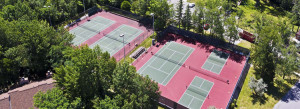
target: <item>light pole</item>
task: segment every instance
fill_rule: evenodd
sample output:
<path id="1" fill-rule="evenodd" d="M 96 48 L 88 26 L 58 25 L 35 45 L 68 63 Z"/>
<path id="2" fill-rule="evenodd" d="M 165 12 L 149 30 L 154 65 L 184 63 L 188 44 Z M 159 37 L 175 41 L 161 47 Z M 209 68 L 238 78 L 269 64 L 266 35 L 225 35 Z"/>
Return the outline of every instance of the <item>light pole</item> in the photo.
<path id="1" fill-rule="evenodd" d="M 121 34 L 120 37 L 123 37 L 123 41 L 124 53 L 124 64 L 125 62 L 125 47 L 124 38 L 124 34 Z"/>
<path id="2" fill-rule="evenodd" d="M 48 8 L 49 13 L 48 11 L 49 15 L 49 18 L 50 26 L 52 26 L 50 15 L 50 7 L 52 6 L 43 6 L 44 8 Z"/>
<path id="3" fill-rule="evenodd" d="M 154 13 L 149 14 L 153 17 L 153 35 L 155 30 L 154 25 Z"/>

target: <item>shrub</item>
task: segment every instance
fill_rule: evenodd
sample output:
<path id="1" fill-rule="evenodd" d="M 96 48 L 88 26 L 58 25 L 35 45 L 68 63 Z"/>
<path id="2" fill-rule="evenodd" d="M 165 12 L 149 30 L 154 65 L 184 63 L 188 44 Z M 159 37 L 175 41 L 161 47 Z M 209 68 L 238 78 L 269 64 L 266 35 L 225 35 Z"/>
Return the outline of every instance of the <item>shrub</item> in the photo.
<path id="1" fill-rule="evenodd" d="M 257 81 L 254 77 L 250 77 L 249 85 L 250 89 L 252 89 L 253 90 L 255 95 L 263 96 L 264 92 L 267 91 L 267 84 L 265 84 L 262 78 L 258 80 Z"/>
<path id="2" fill-rule="evenodd" d="M 125 0 L 125 2 L 124 0 L 121 4 L 121 9 L 128 11 L 130 11 L 131 7 L 131 6 L 130 2 L 129 2 Z"/>

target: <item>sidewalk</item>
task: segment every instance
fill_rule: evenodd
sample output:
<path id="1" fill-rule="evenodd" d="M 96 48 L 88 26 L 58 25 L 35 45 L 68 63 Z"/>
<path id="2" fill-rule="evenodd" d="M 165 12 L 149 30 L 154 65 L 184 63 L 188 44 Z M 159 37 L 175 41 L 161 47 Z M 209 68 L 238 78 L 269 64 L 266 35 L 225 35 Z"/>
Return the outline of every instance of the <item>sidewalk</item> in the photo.
<path id="1" fill-rule="evenodd" d="M 299 80 L 284 97 L 275 105 L 273 109 L 299 109 L 300 105 L 300 80 Z"/>

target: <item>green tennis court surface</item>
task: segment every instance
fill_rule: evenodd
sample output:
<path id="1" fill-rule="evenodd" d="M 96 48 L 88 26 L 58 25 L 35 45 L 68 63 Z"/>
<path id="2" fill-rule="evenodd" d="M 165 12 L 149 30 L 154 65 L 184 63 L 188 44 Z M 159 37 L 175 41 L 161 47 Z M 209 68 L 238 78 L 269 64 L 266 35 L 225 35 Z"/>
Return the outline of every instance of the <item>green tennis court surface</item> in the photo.
<path id="1" fill-rule="evenodd" d="M 179 44 L 175 42 L 167 42 L 167 44 L 162 47 L 159 51 L 150 58 L 150 60 L 139 69 L 138 72 L 139 73 L 143 75 L 149 75 L 149 77 L 153 80 L 154 80 L 163 85 L 167 85 L 167 84 L 179 69 L 186 60 L 191 54 L 194 50 L 194 48 L 193 48 Z"/>
<path id="2" fill-rule="evenodd" d="M 69 31 L 71 33 L 75 35 L 76 36 L 73 40 L 74 45 L 79 45 L 84 42 L 90 38 L 94 36 L 103 30 L 107 28 L 116 22 L 99 16 L 97 16 L 95 17 L 89 21 L 84 23 Z"/>
<path id="3" fill-rule="evenodd" d="M 229 56 L 229 54 L 221 51 L 213 50 L 207 59 L 202 67 L 203 69 L 213 72 L 217 74 L 221 74 L 220 73 L 224 66 Z"/>
<path id="4" fill-rule="evenodd" d="M 125 45 L 129 43 L 137 37 L 142 33 L 143 33 L 143 31 L 139 29 L 133 28 L 135 27 L 128 26 L 123 24 L 116 29 L 107 34 L 102 38 L 100 39 L 96 42 L 89 46 L 91 47 L 89 48 L 93 48 L 97 45 L 99 45 L 102 50 L 109 52 L 111 56 L 115 54 L 117 52 L 123 48 L 123 38 L 119 36 L 122 34 L 124 34 L 124 41 Z M 131 45 L 134 46 L 134 44 Z"/>
<path id="5" fill-rule="evenodd" d="M 200 109 L 202 105 L 207 97 L 214 83 L 201 78 L 196 76 L 191 83 L 185 92 L 181 97 L 178 103 L 190 109 Z"/>

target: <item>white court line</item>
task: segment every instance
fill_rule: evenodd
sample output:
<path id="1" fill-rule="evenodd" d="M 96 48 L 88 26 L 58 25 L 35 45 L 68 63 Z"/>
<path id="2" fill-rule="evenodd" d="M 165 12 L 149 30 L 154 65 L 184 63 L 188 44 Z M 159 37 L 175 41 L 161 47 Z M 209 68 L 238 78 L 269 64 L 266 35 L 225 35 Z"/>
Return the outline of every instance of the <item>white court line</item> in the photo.
<path id="1" fill-rule="evenodd" d="M 191 49 L 189 47 L 189 49 L 188 53 L 187 53 L 183 56 L 179 62 L 180 64 L 182 60 L 182 58 L 183 60 L 190 51 Z M 167 77 L 169 77 L 170 74 L 172 74 L 173 70 L 177 67 L 173 67 L 173 68 L 171 72 L 164 80 L 163 83 L 165 81 Z M 185 62 L 192 53 L 189 54 L 189 55 L 184 62 Z M 169 80 L 168 83 L 166 85 L 170 82 Z M 174 73 L 173 77 L 175 75 Z M 180 67 L 179 66 L 179 68 L 180 68 Z M 165 86 L 165 85 L 164 84 L 164 86 Z"/>
<path id="2" fill-rule="evenodd" d="M 187 89 L 186 90 L 180 98 L 181 99 L 184 94 L 187 94 L 188 95 L 199 100 L 203 101 L 203 102 L 200 107 L 201 108 L 204 103 L 204 102 L 209 94 L 212 88 L 211 86 L 210 90 L 209 90 L 207 95 L 204 100 L 202 100 L 191 95 L 187 93 L 186 93 Z M 202 82 L 200 87 L 202 86 L 204 82 L 207 81 L 213 84 L 212 87 L 214 84 L 214 83 L 202 78 L 195 76 L 191 83 L 190 83 L 188 87 L 189 87 L 193 84 L 192 83 L 195 79 L 196 78 L 203 79 L 204 81 Z M 189 106 L 193 100 L 192 98 L 192 101 L 190 103 L 187 108 L 189 108 Z M 180 99 L 178 102 L 179 104 Z M 206 90 L 204 90 L 204 91 L 205 91 Z M 201 89 L 201 88 L 200 88 L 200 89 Z M 203 89 L 202 89 L 202 90 L 203 90 Z"/>
<path id="3" fill-rule="evenodd" d="M 186 93 L 187 95 L 192 97 L 192 99 L 187 107 L 189 108 L 191 103 L 192 103 L 194 99 L 198 99 L 198 100 L 203 101 L 203 102 L 200 107 L 202 107 L 202 105 L 204 102 L 204 100 L 199 99 L 189 94 Z"/>
<path id="4" fill-rule="evenodd" d="M 221 66 L 208 61 L 208 59 L 207 57 L 207 61 L 212 64 L 214 65 L 210 68 L 209 72 L 210 70 L 212 73 L 212 69 L 215 65 L 221 67 L 222 69 L 218 72 L 214 72 L 217 73 L 219 76 L 220 72 L 224 69 L 223 68 L 227 62 L 228 59 L 230 55 L 231 54 L 228 54 L 228 58 L 224 61 L 226 62 Z M 212 56 L 213 57 L 217 57 L 212 55 L 211 56 L 212 52 L 209 57 Z M 219 58 L 218 56 L 217 58 Z"/>
<path id="5" fill-rule="evenodd" d="M 159 69 L 154 68 L 156 67 L 150 66 L 149 67 L 151 68 L 162 72 L 168 75 L 169 74 Z"/>
<path id="6" fill-rule="evenodd" d="M 166 61 L 164 61 L 164 63 L 157 69 L 160 69 L 164 64 L 168 62 L 167 60 L 169 60 L 169 58 L 173 56 L 175 52 L 173 52 L 171 56 L 168 57 Z"/>
<path id="7" fill-rule="evenodd" d="M 93 33 L 94 32 L 89 32 L 83 35 L 88 36 L 88 38 L 86 38 L 80 35 L 88 31 L 91 31 L 86 29 L 85 29 L 79 26 L 77 27 L 79 27 L 84 30 L 84 31 L 76 35 L 75 33 L 75 36 L 80 37 L 83 39 L 79 41 L 80 44 L 92 37 L 94 36 Z M 91 27 L 91 28 L 98 25 L 98 24 L 95 25 Z"/>
<path id="8" fill-rule="evenodd" d="M 147 63 L 150 62 L 150 64 L 145 66 L 145 68 L 143 70 L 140 74 L 143 74 L 144 70 L 155 61 L 154 60 L 156 60 L 158 57 L 154 57 L 152 56 L 150 59 L 152 59 L 152 62 L 149 61 L 148 62 L 146 62 L 146 65 Z M 165 49 L 163 49 L 163 51 L 160 52 L 159 54 L 161 54 Z M 166 46 L 166 48 L 171 44 L 169 44 Z M 143 68 L 145 64 L 141 68 Z M 152 57 L 155 59 L 152 59 Z M 165 46 L 164 46 L 165 47 Z"/>
<path id="9" fill-rule="evenodd" d="M 179 54 L 186 55 L 186 52 L 185 54 L 172 49 L 168 48 L 170 50 L 178 53 Z"/>
<path id="10" fill-rule="evenodd" d="M 120 26 L 116 29 L 112 31 L 104 36 L 106 38 L 104 39 L 101 38 L 100 40 L 93 44 L 93 45 L 101 42 L 107 40 L 111 40 L 109 44 L 105 45 L 107 47 L 105 48 L 110 48 L 113 43 L 113 45 L 117 43 L 115 42 L 119 43 L 116 47 L 115 45 L 115 48 L 117 49 L 109 49 L 111 50 L 110 54 L 113 55 L 122 48 L 123 45 L 123 44 L 121 41 L 120 44 L 119 42 L 109 38 L 110 37 L 106 35 L 108 35 L 115 36 L 110 34 L 115 34 L 119 32 L 120 30 L 126 26 L 127 27 L 133 28 L 129 26 L 128 26 L 124 24 Z M 139 32 L 137 32 L 133 35 L 140 34 L 144 31 L 138 30 L 140 29 L 132 28 L 134 29 L 138 31 Z M 124 32 L 128 34 L 130 33 Z M 133 36 L 132 34 L 129 35 Z M 125 31 L 120 31 L 123 32 Z M 118 38 L 117 36 L 116 38 Z M 127 39 L 129 39 L 128 37 Z M 127 44 L 126 42 L 125 44 Z"/>

